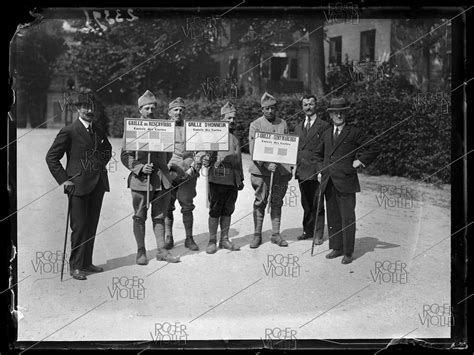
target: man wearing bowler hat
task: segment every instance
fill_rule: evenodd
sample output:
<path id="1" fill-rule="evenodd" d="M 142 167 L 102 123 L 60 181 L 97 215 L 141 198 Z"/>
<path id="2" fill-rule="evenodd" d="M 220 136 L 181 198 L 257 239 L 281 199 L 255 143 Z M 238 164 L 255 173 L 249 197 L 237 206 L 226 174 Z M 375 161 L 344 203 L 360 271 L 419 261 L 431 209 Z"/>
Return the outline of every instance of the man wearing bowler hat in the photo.
<path id="1" fill-rule="evenodd" d="M 105 133 L 93 122 L 94 116 L 94 99 L 91 92 L 85 92 L 74 93 L 72 101 L 75 105 L 79 116 L 74 122 L 60 130 L 46 156 L 46 162 L 51 173 L 58 183 L 64 185 L 64 190 L 69 195 L 71 208 L 70 213 L 71 238 L 70 267 L 70 273 L 73 278 L 79 280 L 86 280 L 86 273 L 103 272 L 102 268 L 93 265 L 92 260 L 94 242 L 103 198 L 105 191 L 109 191 L 109 184 L 106 166 L 112 155 L 111 146 Z M 62 165 L 60 161 L 65 153 L 67 157 L 66 170 Z"/>
<path id="2" fill-rule="evenodd" d="M 255 191 L 255 197 L 253 209 L 254 227 L 254 237 L 250 244 L 250 248 L 258 248 L 262 242 L 262 227 L 267 203 L 270 203 L 270 215 L 272 226 L 272 231 L 271 242 L 281 247 L 285 247 L 289 244 L 284 240 L 280 234 L 281 209 L 283 204 L 283 199 L 286 193 L 288 183 L 292 176 L 291 165 L 258 161 L 252 161 L 249 170 L 251 174 L 251 182 L 252 186 Z M 249 129 L 249 144 L 250 152 L 253 152 L 255 135 L 256 131 L 272 133 L 288 134 L 288 129 L 286 121 L 276 116 L 277 102 L 273 96 L 265 92 L 261 99 L 261 107 L 263 115 L 252 122 Z M 271 175 L 272 171 L 274 174 L 271 201 L 268 201 Z"/>
<path id="3" fill-rule="evenodd" d="M 174 152 L 168 164 L 173 184 L 168 210 L 165 221 L 166 233 L 166 238 L 165 247 L 170 250 L 174 245 L 173 229 L 172 231 L 174 221 L 173 212 L 175 209 L 175 203 L 177 199 L 181 207 L 182 219 L 184 225 L 186 238 L 184 244 L 186 248 L 195 251 L 200 250 L 193 238 L 193 211 L 195 207 L 193 200 L 196 195 L 196 186 L 202 164 L 202 159 L 206 153 L 202 152 L 185 151 L 185 144 L 184 123 L 183 118 L 185 107 L 184 100 L 180 97 L 170 102 L 168 111 L 169 119 L 174 120 L 175 124 L 175 139 Z"/>
<path id="4" fill-rule="evenodd" d="M 301 196 L 301 201 L 304 212 L 303 219 L 303 234 L 298 236 L 298 240 L 309 239 L 313 238 L 315 219 L 315 211 L 317 210 L 319 191 L 319 185 L 318 176 L 320 173 L 317 169 L 316 157 L 314 153 L 319 145 L 322 134 L 326 129 L 330 127 L 329 123 L 321 119 L 316 113 L 316 104 L 317 100 L 315 96 L 311 94 L 302 97 L 301 102 L 305 117 L 295 128 L 295 134 L 300 137 L 299 141 L 297 161 L 295 177 L 298 179 Z M 325 221 L 324 198 L 321 197 L 319 213 L 317 220 L 315 244 L 322 244 Z"/>
<path id="5" fill-rule="evenodd" d="M 352 263 L 356 231 L 355 216 L 356 192 L 361 192 L 356 168 L 367 166 L 378 156 L 379 150 L 376 144 L 368 137 L 364 131 L 346 122 L 349 105 L 344 97 L 332 99 L 328 111 L 332 121 L 332 127 L 322 134 L 321 141 L 315 153 L 318 164 L 318 171 L 322 171 L 321 189 L 325 194 L 329 235 L 329 246 L 332 250 L 325 258 L 332 259 L 343 255 L 342 264 Z"/>
<path id="6" fill-rule="evenodd" d="M 160 261 L 165 261 L 171 263 L 175 263 L 180 261 L 179 257 L 172 256 L 169 251 L 165 249 L 165 217 L 170 199 L 170 189 L 172 186 L 171 178 L 167 164 L 171 156 L 165 152 L 153 152 L 131 151 L 125 149 L 125 136 L 126 132 L 124 132 L 121 154 L 121 160 L 125 167 L 131 171 L 128 180 L 128 186 L 131 190 L 132 200 L 134 210 L 133 221 L 133 231 L 137 245 L 137 250 L 136 263 L 139 265 L 147 265 L 147 258 L 145 244 L 145 222 L 147 218 L 147 211 L 148 207 L 146 203 L 147 189 L 150 188 L 150 197 L 152 224 L 157 247 L 157 252 L 156 259 Z M 153 119 L 157 103 L 155 96 L 148 89 L 138 100 L 138 109 L 142 119 Z M 148 154 L 150 154 L 150 163 L 148 163 Z M 149 178 L 149 186 L 147 181 Z"/>

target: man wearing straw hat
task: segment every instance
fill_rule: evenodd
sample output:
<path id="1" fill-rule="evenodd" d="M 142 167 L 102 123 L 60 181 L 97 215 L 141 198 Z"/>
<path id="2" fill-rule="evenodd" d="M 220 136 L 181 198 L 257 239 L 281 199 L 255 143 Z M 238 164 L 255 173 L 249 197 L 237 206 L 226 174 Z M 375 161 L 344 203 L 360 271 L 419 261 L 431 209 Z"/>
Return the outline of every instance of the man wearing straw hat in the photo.
<path id="1" fill-rule="evenodd" d="M 236 113 L 235 107 L 232 103 L 228 102 L 221 109 L 221 120 L 229 123 L 229 151 L 211 152 L 210 157 L 206 156 L 203 160 L 203 166 L 209 167 L 208 175 L 209 185 L 209 217 L 208 221 L 209 231 L 209 242 L 206 251 L 209 254 L 214 254 L 217 250 L 217 230 L 220 223 L 221 233 L 219 247 L 233 251 L 237 251 L 241 249 L 229 240 L 229 230 L 231 222 L 231 216 L 235 209 L 235 205 L 239 190 L 242 190 L 244 186 L 243 182 L 244 178 L 241 153 L 238 139 L 232 134 L 235 126 L 234 120 Z"/>
<path id="2" fill-rule="evenodd" d="M 250 248 L 258 248 L 262 241 L 262 228 L 266 205 L 270 202 L 270 214 L 272 226 L 272 231 L 271 242 L 285 248 L 289 244 L 280 236 L 280 228 L 281 210 L 288 185 L 288 183 L 292 176 L 291 168 L 289 165 L 258 161 L 252 161 L 249 170 L 251 174 L 251 182 L 252 186 L 255 191 L 255 197 L 253 209 L 254 227 L 254 237 L 250 244 Z M 255 135 L 256 131 L 272 133 L 288 134 L 288 128 L 285 120 L 276 117 L 277 101 L 273 96 L 265 92 L 261 99 L 261 107 L 263 115 L 252 122 L 249 129 L 249 144 L 250 152 L 253 152 Z M 268 200 L 271 176 L 273 172 L 273 181 L 271 197 L 271 201 Z"/>
<path id="3" fill-rule="evenodd" d="M 123 142 L 121 153 L 121 160 L 125 167 L 131 171 L 128 180 L 128 186 L 131 190 L 134 211 L 133 220 L 133 231 L 137 245 L 137 250 L 136 263 L 139 265 L 147 265 L 147 258 L 145 244 L 145 222 L 147 218 L 147 190 L 150 189 L 150 197 L 152 224 L 157 246 L 157 252 L 156 259 L 160 261 L 166 261 L 170 263 L 180 262 L 179 257 L 172 256 L 170 252 L 165 249 L 165 217 L 170 197 L 170 190 L 172 187 L 171 179 L 167 164 L 171 156 L 165 152 L 150 152 L 125 150 L 125 132 Z M 155 96 L 148 89 L 138 100 L 138 109 L 142 119 L 153 119 L 157 103 Z M 150 154 L 150 163 L 148 163 L 148 154 Z"/>
<path id="4" fill-rule="evenodd" d="M 165 222 L 166 232 L 166 240 L 165 247 L 170 250 L 174 245 L 173 231 L 172 231 L 174 219 L 173 212 L 175 209 L 175 202 L 177 199 L 181 207 L 182 219 L 185 230 L 186 238 L 183 246 L 194 251 L 200 250 L 193 238 L 193 211 L 195 207 L 193 200 L 196 195 L 196 185 L 200 170 L 202 165 L 201 161 L 206 153 L 202 152 L 185 151 L 185 140 L 183 116 L 185 108 L 184 100 L 179 97 L 169 103 L 168 115 L 170 119 L 175 121 L 175 139 L 174 152 L 168 164 L 174 186 L 170 194 L 171 195 Z"/>
<path id="5" fill-rule="evenodd" d="M 318 171 L 322 171 L 321 190 L 325 194 L 329 236 L 329 248 L 333 250 L 325 257 L 331 259 L 342 256 L 342 264 L 350 264 L 353 260 L 353 255 L 356 229 L 355 218 L 356 192 L 361 192 L 356 168 L 367 166 L 378 156 L 379 150 L 376 144 L 366 135 L 364 131 L 346 122 L 347 110 L 350 108 L 346 98 L 333 98 L 328 109 L 332 122 L 332 127 L 322 133 L 321 141 L 315 153 L 318 164 Z"/>

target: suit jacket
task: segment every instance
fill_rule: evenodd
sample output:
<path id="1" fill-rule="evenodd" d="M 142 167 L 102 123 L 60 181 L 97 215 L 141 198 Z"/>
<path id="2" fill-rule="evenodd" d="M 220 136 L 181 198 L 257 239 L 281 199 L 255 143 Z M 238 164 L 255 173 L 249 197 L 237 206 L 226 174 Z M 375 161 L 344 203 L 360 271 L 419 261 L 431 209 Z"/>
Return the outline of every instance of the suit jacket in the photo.
<path id="1" fill-rule="evenodd" d="M 131 171 L 128 177 L 127 187 L 137 191 L 147 191 L 147 175 L 140 171 L 144 165 L 148 163 L 148 152 L 125 150 L 125 133 L 122 141 L 121 156 L 121 161 L 125 167 Z M 150 163 L 153 163 L 154 170 L 150 176 L 150 191 L 161 190 L 162 188 L 167 189 L 172 188 L 172 182 L 169 169 L 168 168 L 168 163 L 171 158 L 172 153 L 162 152 L 150 152 Z"/>
<path id="2" fill-rule="evenodd" d="M 317 180 L 318 170 L 318 165 L 315 152 L 320 142 L 321 137 L 324 131 L 331 126 L 329 123 L 317 117 L 315 121 L 307 133 L 305 127 L 304 129 L 305 119 L 295 127 L 295 134 L 300 137 L 298 148 L 298 153 L 295 177 L 300 180 Z"/>
<path id="3" fill-rule="evenodd" d="M 333 139 L 333 125 L 324 131 L 319 145 L 315 152 L 318 165 L 318 170 L 322 170 L 321 188 L 324 192 L 330 177 L 336 189 L 341 192 L 346 193 L 351 193 L 360 192 L 360 186 L 356 169 L 352 165 L 354 160 L 358 159 L 366 166 L 370 164 L 376 158 L 379 153 L 379 149 L 377 145 L 374 141 L 370 142 L 370 138 L 360 129 L 346 123 L 335 142 Z"/>
<path id="4" fill-rule="evenodd" d="M 277 117 L 274 122 L 270 122 L 263 116 L 262 116 L 251 122 L 249 130 L 249 148 L 252 155 L 254 147 L 255 132 L 257 131 L 271 133 L 289 134 L 288 129 L 286 121 L 281 119 Z M 249 168 L 249 172 L 252 174 L 257 175 L 271 176 L 271 172 L 267 168 L 270 162 L 252 161 Z M 278 166 L 274 174 L 285 175 L 291 175 L 292 173 L 291 166 L 287 164 L 277 164 Z"/>
<path id="5" fill-rule="evenodd" d="M 106 191 L 110 191 L 106 166 L 112 155 L 111 146 L 105 133 L 96 125 L 94 125 L 94 138 L 91 137 L 84 126 L 78 118 L 74 122 L 67 126 L 62 128 L 56 137 L 46 156 L 46 162 L 51 173 L 58 183 L 61 184 L 68 180 L 72 181 L 75 185 L 73 195 L 78 196 L 84 195 L 90 193 L 101 180 Z M 66 169 L 64 169 L 60 161 L 64 155 L 65 152 L 67 157 Z"/>

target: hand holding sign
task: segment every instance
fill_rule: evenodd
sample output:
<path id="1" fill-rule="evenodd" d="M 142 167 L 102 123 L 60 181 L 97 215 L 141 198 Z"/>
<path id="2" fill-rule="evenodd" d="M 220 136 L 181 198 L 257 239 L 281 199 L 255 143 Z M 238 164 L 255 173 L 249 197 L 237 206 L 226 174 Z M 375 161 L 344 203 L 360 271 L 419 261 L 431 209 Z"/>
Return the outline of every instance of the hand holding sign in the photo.
<path id="1" fill-rule="evenodd" d="M 277 164 L 273 163 L 270 163 L 267 168 L 268 170 L 272 172 L 272 173 L 276 171 L 277 167 Z"/>
<path id="2" fill-rule="evenodd" d="M 146 164 L 142 167 L 142 171 L 143 173 L 148 175 L 152 173 L 154 168 L 153 167 L 153 163 L 149 163 L 151 164 Z"/>

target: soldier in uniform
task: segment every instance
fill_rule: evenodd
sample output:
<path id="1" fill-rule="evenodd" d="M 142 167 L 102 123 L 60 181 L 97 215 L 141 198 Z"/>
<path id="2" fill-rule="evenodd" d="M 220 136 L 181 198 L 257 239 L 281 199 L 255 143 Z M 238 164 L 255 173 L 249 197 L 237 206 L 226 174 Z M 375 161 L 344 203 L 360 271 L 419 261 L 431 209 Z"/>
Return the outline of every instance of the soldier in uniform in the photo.
<path id="1" fill-rule="evenodd" d="M 236 114 L 236 109 L 232 103 L 228 102 L 221 108 L 221 120 L 229 123 L 229 150 L 225 151 L 213 152 L 203 158 L 203 166 L 209 167 L 208 175 L 209 187 L 209 217 L 208 221 L 209 231 L 209 242 L 206 251 L 209 254 L 214 254 L 217 250 L 217 230 L 220 222 L 221 234 L 219 248 L 224 248 L 233 251 L 241 250 L 229 240 L 229 230 L 231 222 L 231 216 L 235 209 L 235 203 L 238 195 L 238 191 L 243 189 L 244 185 L 243 182 L 244 178 L 241 153 L 238 139 L 232 134 L 235 127 L 234 119 Z"/>
<path id="2" fill-rule="evenodd" d="M 251 184 L 255 191 L 255 196 L 253 213 L 254 223 L 254 237 L 249 248 L 258 248 L 262 241 L 262 228 L 266 204 L 270 203 L 270 214 L 272 226 L 272 233 L 271 242 L 285 248 L 289 244 L 280 236 L 280 227 L 281 209 L 288 185 L 288 183 L 292 176 L 292 171 L 290 165 L 256 161 L 252 161 L 249 170 L 251 174 Z M 288 134 L 288 128 L 285 120 L 276 117 L 276 108 L 277 100 L 271 95 L 265 92 L 261 99 L 261 104 L 263 115 L 255 120 L 250 124 L 249 135 L 249 143 L 250 151 L 253 153 L 255 133 L 256 131 L 272 133 Z M 271 201 L 267 201 L 269 193 L 270 179 L 272 171 L 274 173 L 272 193 Z"/>
<path id="3" fill-rule="evenodd" d="M 170 156 L 167 152 L 154 152 L 134 151 L 126 150 L 125 143 L 125 138 L 126 132 L 124 132 L 121 154 L 121 160 L 125 167 L 131 171 L 128 180 L 128 186 L 131 190 L 134 211 L 133 220 L 133 231 L 137 244 L 137 250 L 136 263 L 140 265 L 147 265 L 147 260 L 145 242 L 145 222 L 147 218 L 147 207 L 146 203 L 147 189 L 147 180 L 149 179 L 152 224 L 157 246 L 157 252 L 156 259 L 160 261 L 166 261 L 172 263 L 180 262 L 179 257 L 172 256 L 169 251 L 165 249 L 165 230 L 164 221 L 170 199 L 170 188 L 172 188 L 171 177 L 167 166 Z M 138 100 L 138 109 L 142 119 L 153 119 L 154 114 L 157 102 L 155 97 L 148 89 Z M 148 154 L 150 154 L 150 163 L 148 163 Z"/>
<path id="4" fill-rule="evenodd" d="M 171 196 L 165 221 L 166 233 L 166 238 L 165 247 L 170 250 L 174 245 L 173 231 L 172 231 L 174 219 L 173 212 L 175 209 L 175 202 L 177 199 L 181 207 L 182 219 L 184 225 L 186 237 L 184 245 L 191 250 L 195 251 L 200 249 L 193 239 L 193 211 L 195 207 L 193 200 L 196 195 L 196 184 L 202 164 L 201 160 L 206 153 L 200 152 L 185 151 L 185 140 L 183 116 L 185 107 L 185 102 L 179 97 L 169 103 L 168 115 L 170 119 L 175 121 L 175 141 L 174 152 L 168 164 L 174 186 L 170 194 Z"/>
<path id="5" fill-rule="evenodd" d="M 316 160 L 318 164 L 318 171 L 322 171 L 321 189 L 324 193 L 326 202 L 329 238 L 329 248 L 333 250 L 325 257 L 331 259 L 344 255 L 341 261 L 345 265 L 353 262 L 353 255 L 356 229 L 355 218 L 356 193 L 361 191 L 356 168 L 368 166 L 377 156 L 380 148 L 368 137 L 364 131 L 346 122 L 347 111 L 350 106 L 344 97 L 332 99 L 328 109 L 332 122 L 331 128 L 325 130 L 321 137 L 319 145 L 315 152 Z"/>
<path id="6" fill-rule="evenodd" d="M 93 265 L 92 259 L 95 236 L 99 220 L 104 193 L 109 190 L 109 184 L 106 166 L 111 157 L 111 146 L 105 133 L 93 122 L 94 116 L 94 102 L 90 93 L 76 93 L 73 101 L 78 112 L 78 119 L 60 130 L 46 156 L 46 162 L 51 173 L 57 182 L 64 185 L 64 190 L 70 195 L 71 203 L 71 252 L 69 262 L 71 276 L 77 280 L 87 280 L 85 272 L 102 272 L 103 268 Z M 65 153 L 68 158 L 65 170 L 60 161 Z"/>

